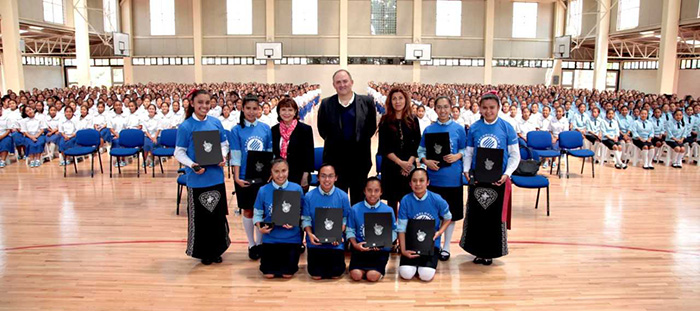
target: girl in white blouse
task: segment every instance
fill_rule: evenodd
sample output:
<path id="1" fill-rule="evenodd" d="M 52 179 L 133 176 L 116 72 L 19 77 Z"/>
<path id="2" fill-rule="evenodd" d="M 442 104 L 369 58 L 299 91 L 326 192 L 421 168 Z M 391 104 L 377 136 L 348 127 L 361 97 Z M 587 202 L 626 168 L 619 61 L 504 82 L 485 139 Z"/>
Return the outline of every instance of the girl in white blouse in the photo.
<path id="1" fill-rule="evenodd" d="M 156 117 L 156 107 L 154 104 L 150 104 L 147 109 L 148 113 L 147 118 L 141 120 L 141 127 L 145 135 L 144 140 L 144 152 L 147 160 L 145 160 L 144 166 L 147 165 L 153 168 L 154 164 L 151 158 L 152 151 L 157 144 L 157 139 L 159 132 L 159 121 Z"/>
<path id="2" fill-rule="evenodd" d="M 80 106 L 80 116 L 77 121 L 77 124 L 78 130 L 87 129 L 92 128 L 92 119 L 89 115 L 89 109 L 87 104 L 84 104 Z"/>
<path id="3" fill-rule="evenodd" d="M 15 149 L 12 145 L 12 138 L 10 135 L 10 130 L 12 129 L 9 118 L 5 115 L 3 115 L 3 109 L 0 108 L 0 169 L 6 166 L 5 160 L 6 160 L 8 153 L 13 151 Z"/>
<path id="4" fill-rule="evenodd" d="M 110 128 L 110 119 L 107 115 L 109 114 L 105 110 L 105 105 L 102 101 L 97 104 L 97 110 L 96 114 L 92 118 L 92 122 L 94 129 L 98 131 L 102 139 L 101 146 L 106 142 L 111 143 L 112 139 L 112 136 Z"/>
<path id="5" fill-rule="evenodd" d="M 21 131 L 25 138 L 25 142 L 27 149 L 27 154 L 29 158 L 29 167 L 32 168 L 42 165 L 40 159 L 44 149 L 45 142 L 44 131 L 47 127 L 46 122 L 41 118 L 37 118 L 34 109 L 29 106 L 25 106 L 23 109 L 25 118 L 21 122 Z"/>
<path id="6" fill-rule="evenodd" d="M 60 142 L 61 137 L 59 133 L 59 125 L 63 120 L 64 117 L 60 116 L 56 107 L 54 106 L 49 107 L 49 112 L 46 117 L 47 119 L 46 144 L 49 154 L 52 158 Z"/>
<path id="7" fill-rule="evenodd" d="M 231 108 L 228 104 L 223 106 L 222 111 L 222 115 L 218 118 L 221 122 L 224 129 L 224 130 L 228 131 L 232 131 L 233 127 L 239 123 L 239 118 L 235 117 L 231 112 Z"/>
<path id="8" fill-rule="evenodd" d="M 142 129 L 142 119 L 137 111 L 136 103 L 132 102 L 129 102 L 128 107 L 130 111 L 130 113 L 126 120 L 124 128 L 127 129 Z"/>
<path id="9" fill-rule="evenodd" d="M 59 131 L 61 138 L 59 141 L 59 152 L 61 152 L 60 157 L 61 161 L 59 165 L 63 166 L 64 165 L 70 164 L 70 161 L 64 161 L 65 157 L 64 151 L 75 146 L 75 136 L 77 132 L 78 128 L 77 124 L 73 120 L 73 114 L 74 116 L 73 107 L 67 106 L 64 111 L 65 111 L 65 117 L 59 125 Z"/>

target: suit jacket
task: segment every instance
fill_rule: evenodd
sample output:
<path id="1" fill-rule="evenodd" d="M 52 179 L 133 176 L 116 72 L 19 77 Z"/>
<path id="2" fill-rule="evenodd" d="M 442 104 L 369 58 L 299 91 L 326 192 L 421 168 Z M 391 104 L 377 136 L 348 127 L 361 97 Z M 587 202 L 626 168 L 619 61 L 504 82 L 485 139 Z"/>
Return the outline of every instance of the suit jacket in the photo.
<path id="1" fill-rule="evenodd" d="M 304 172 L 314 172 L 314 144 L 313 131 L 311 127 L 299 121 L 291 135 L 287 151 L 287 161 L 289 164 L 289 180 L 296 183 L 300 183 Z M 279 159 L 280 155 L 280 144 L 282 139 L 280 131 L 280 125 L 278 124 L 271 128 L 272 136 L 272 145 L 274 157 Z"/>
<path id="2" fill-rule="evenodd" d="M 341 107 L 338 98 L 337 94 L 322 100 L 318 113 L 317 123 L 320 136 L 324 139 L 324 162 L 332 164 L 338 169 L 340 165 L 349 170 L 360 169 L 356 173 L 365 175 L 365 177 L 372 165 L 370 148 L 371 144 L 371 138 L 375 133 L 377 128 L 376 109 L 374 101 L 372 97 L 363 95 L 355 94 L 355 111 L 356 117 L 355 136 L 353 141 L 345 141 L 343 131 L 341 127 Z"/>

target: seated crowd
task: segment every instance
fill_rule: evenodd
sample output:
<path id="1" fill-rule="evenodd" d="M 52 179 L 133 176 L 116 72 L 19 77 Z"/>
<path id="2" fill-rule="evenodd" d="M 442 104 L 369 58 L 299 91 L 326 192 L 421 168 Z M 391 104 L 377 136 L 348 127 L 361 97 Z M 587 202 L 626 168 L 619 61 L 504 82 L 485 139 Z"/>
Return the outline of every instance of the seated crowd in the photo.
<path id="1" fill-rule="evenodd" d="M 195 85 L 168 83 L 150 83 L 144 84 L 107 87 L 72 87 L 14 92 L 10 90 L 2 98 L 0 104 L 0 168 L 7 166 L 8 154 L 15 154 L 18 160 L 28 158 L 29 167 L 39 167 L 45 158 L 52 158 L 58 152 L 61 165 L 69 164 L 69 160 L 64 158 L 63 152 L 74 145 L 77 131 L 90 128 L 99 131 L 102 138 L 102 148 L 118 147 L 119 133 L 122 129 L 140 129 L 145 133 L 144 148 L 149 158 L 144 165 L 155 165 L 149 154 L 158 143 L 161 130 L 177 128 L 184 120 L 184 112 L 191 103 L 186 95 Z M 257 94 L 261 107 L 259 120 L 271 127 L 279 122 L 275 108 L 282 98 L 291 98 L 301 108 L 317 99 L 320 93 L 319 85 L 310 85 L 241 83 L 223 83 L 201 85 L 211 92 L 211 109 L 208 115 L 218 118 L 227 130 L 231 130 L 240 120 L 244 94 Z"/>
<path id="2" fill-rule="evenodd" d="M 640 161 L 645 169 L 654 169 L 653 162 L 659 163 L 664 145 L 668 147 L 671 167 L 681 168 L 685 157 L 698 152 L 698 132 L 700 128 L 700 103 L 691 96 L 648 94 L 634 90 L 602 91 L 586 89 L 570 89 L 559 87 L 512 85 L 491 86 L 471 84 L 397 84 L 369 82 L 368 94 L 374 97 L 378 107 L 384 103 L 390 90 L 395 87 L 401 87 L 410 92 L 413 111 L 418 116 L 421 132 L 429 125 L 437 120 L 435 101 L 440 96 L 447 96 L 453 100 L 452 115 L 453 120 L 467 129 L 481 118 L 478 107 L 478 99 L 482 94 L 495 88 L 503 104 L 498 116 L 511 124 L 516 131 L 521 146 L 527 146 L 527 134 L 532 131 L 548 131 L 552 135 L 552 149 L 558 149 L 558 135 L 564 131 L 579 131 L 597 152 L 597 160 L 602 161 L 602 148 L 608 148 L 614 157 L 615 168 L 626 169 L 636 148 L 640 148 Z M 545 167 L 550 163 L 544 162 Z"/>

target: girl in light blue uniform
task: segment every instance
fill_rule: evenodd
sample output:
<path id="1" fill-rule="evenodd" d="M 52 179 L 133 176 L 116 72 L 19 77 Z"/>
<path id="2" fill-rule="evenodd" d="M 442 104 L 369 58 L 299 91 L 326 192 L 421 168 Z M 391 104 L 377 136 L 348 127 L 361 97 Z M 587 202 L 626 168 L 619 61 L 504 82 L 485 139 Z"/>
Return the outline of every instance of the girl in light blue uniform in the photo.
<path id="1" fill-rule="evenodd" d="M 587 131 L 588 118 L 585 113 L 586 108 L 585 104 L 581 103 L 578 107 L 578 113 L 574 113 L 570 114 L 571 118 L 569 120 L 572 125 L 572 129 L 579 132 L 583 135 L 585 135 Z"/>
<path id="2" fill-rule="evenodd" d="M 628 164 L 628 156 L 630 149 L 632 146 L 632 135 L 631 131 L 635 121 L 633 117 L 629 113 L 629 107 L 623 105 L 620 109 L 620 113 L 616 117 L 616 119 L 620 128 L 620 134 L 619 141 L 621 142 L 622 152 L 622 161 Z"/>
<path id="3" fill-rule="evenodd" d="M 673 149 L 672 156 L 671 154 L 672 167 L 677 168 L 682 168 L 682 162 L 685 152 L 684 141 L 690 131 L 688 125 L 684 122 L 682 110 L 676 110 L 673 116 L 673 120 L 666 123 L 666 144 Z"/>
<path id="4" fill-rule="evenodd" d="M 641 157 L 644 162 L 643 169 L 654 169 L 652 162 L 654 154 L 654 145 L 652 141 L 654 137 L 655 130 L 653 122 L 648 119 L 648 111 L 642 110 L 640 113 L 640 119 L 634 122 L 632 129 L 633 143 L 637 148 L 641 149 Z"/>
<path id="5" fill-rule="evenodd" d="M 654 157 L 653 158 L 654 162 L 658 163 L 658 157 L 665 140 L 666 132 L 666 121 L 661 109 L 661 108 L 656 107 L 653 112 L 653 115 L 650 120 L 654 126 L 654 137 L 652 138 L 652 142 L 655 147 Z"/>
<path id="6" fill-rule="evenodd" d="M 608 149 L 612 151 L 615 159 L 615 168 L 620 169 L 626 169 L 627 165 L 622 161 L 622 149 L 619 137 L 620 137 L 620 130 L 618 122 L 614 118 L 615 115 L 614 110 L 610 109 L 606 113 L 606 118 L 602 122 L 601 128 L 603 133 L 603 138 L 602 142 Z"/>

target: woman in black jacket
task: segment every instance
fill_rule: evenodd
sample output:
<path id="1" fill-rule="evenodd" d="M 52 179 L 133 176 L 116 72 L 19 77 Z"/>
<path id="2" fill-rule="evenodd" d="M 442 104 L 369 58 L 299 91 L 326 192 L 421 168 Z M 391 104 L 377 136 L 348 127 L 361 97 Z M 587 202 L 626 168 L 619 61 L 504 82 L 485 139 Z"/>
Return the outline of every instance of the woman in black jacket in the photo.
<path id="1" fill-rule="evenodd" d="M 286 159 L 289 165 L 289 175 L 288 180 L 301 185 L 305 193 L 309 189 L 310 174 L 314 169 L 314 144 L 313 131 L 311 127 L 299 121 L 299 111 L 296 102 L 289 98 L 284 98 L 276 106 L 279 124 L 271 127 L 273 151 L 275 158 L 282 158 Z"/>
<path id="2" fill-rule="evenodd" d="M 383 198 L 387 200 L 387 204 L 397 212 L 399 202 L 406 194 L 411 193 L 408 176 L 415 166 L 415 161 L 417 157 L 417 151 L 421 138 L 418 118 L 414 116 L 410 107 L 410 98 L 407 92 L 398 88 L 393 88 L 387 96 L 386 109 L 386 114 L 381 118 L 378 131 L 379 136 L 378 149 L 378 154 L 383 157 L 381 171 L 383 191 Z"/>

